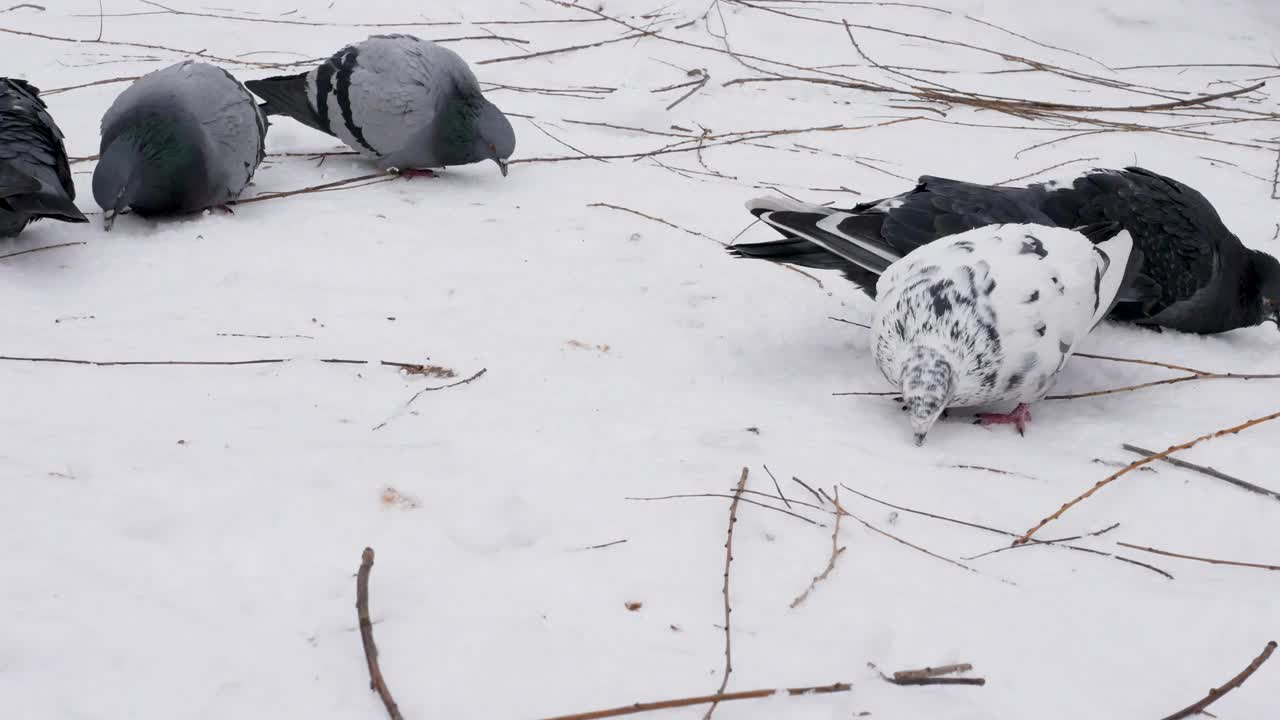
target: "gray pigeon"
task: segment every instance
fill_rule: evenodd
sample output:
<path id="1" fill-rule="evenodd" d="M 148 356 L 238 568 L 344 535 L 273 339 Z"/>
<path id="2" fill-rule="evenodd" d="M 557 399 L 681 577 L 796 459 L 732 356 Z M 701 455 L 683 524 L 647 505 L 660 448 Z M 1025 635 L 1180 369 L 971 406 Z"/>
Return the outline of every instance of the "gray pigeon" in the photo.
<path id="1" fill-rule="evenodd" d="M 237 198 L 249 183 L 264 157 L 264 144 L 268 123 L 251 94 L 229 73 L 213 65 L 192 61 L 185 61 L 145 75 L 119 95 L 102 119 L 101 155 L 93 177 L 93 194 L 105 212 L 105 226 L 109 231 L 116 215 L 128 207 L 142 216 L 188 213 L 224 205 Z"/>
<path id="2" fill-rule="evenodd" d="M 74 203 L 75 190 L 61 132 L 39 97 L 39 90 L 23 80 L 0 78 L 0 237 L 15 237 L 26 225 L 43 217 L 70 222 L 89 222 Z"/>
<path id="3" fill-rule="evenodd" d="M 859 249 L 845 257 L 832 253 L 783 222 L 771 222 L 787 239 L 734 246 L 737 255 L 818 268 L 838 269 L 871 296 L 875 296 L 875 256 L 866 248 L 886 247 L 901 255 L 939 238 L 995 223 L 1035 223 L 1067 228 L 1107 221 L 1118 222 L 1133 238 L 1144 259 L 1139 273 L 1123 288 L 1111 318 L 1194 333 L 1215 333 L 1272 321 L 1280 325 L 1280 263 L 1271 255 L 1245 247 L 1224 225 L 1212 205 L 1203 195 L 1182 183 L 1135 166 L 1121 170 L 1093 170 L 1068 183 L 1039 183 L 1020 188 L 989 186 L 928 176 L 921 177 L 914 189 L 893 197 L 859 204 L 850 209 L 816 208 L 810 212 L 839 219 L 822 223 L 822 233 Z M 817 228 L 817 223 L 799 217 L 799 221 Z M 757 217 L 765 210 L 748 206 Z"/>
<path id="4" fill-rule="evenodd" d="M 308 73 L 247 81 L 248 88 L 266 101 L 262 107 L 268 115 L 285 115 L 322 132 L 336 136 L 353 149 L 377 161 L 379 169 L 396 170 L 407 175 L 430 174 L 430 169 L 493 160 L 506 176 L 508 159 L 515 150 L 515 134 L 506 116 L 483 96 L 477 80 L 465 61 L 454 52 L 435 43 L 405 34 L 377 35 L 344 48 Z"/>

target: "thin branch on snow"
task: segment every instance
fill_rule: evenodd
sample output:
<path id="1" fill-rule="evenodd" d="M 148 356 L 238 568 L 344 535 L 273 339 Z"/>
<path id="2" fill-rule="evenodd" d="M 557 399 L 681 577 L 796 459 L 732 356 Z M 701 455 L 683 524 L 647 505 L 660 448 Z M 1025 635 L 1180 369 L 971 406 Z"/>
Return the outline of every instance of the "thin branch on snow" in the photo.
<path id="1" fill-rule="evenodd" d="M 52 357 L 0 356 L 0 361 L 59 364 L 108 367 L 113 366 L 236 366 L 277 364 L 302 361 L 302 358 L 264 358 L 240 360 L 142 360 L 102 361 L 70 358 Z M 383 366 L 395 367 L 412 374 L 434 375 L 442 369 L 433 371 L 437 366 L 395 361 L 334 358 L 322 358 L 315 361 L 326 364 L 361 365 L 377 363 Z M 309 336 L 293 336 L 304 339 Z M 269 336 L 247 336 L 251 337 L 271 337 Z"/>
<path id="2" fill-rule="evenodd" d="M 958 525 L 968 527 L 1011 538 L 1019 537 L 1017 533 L 945 516 L 894 504 L 858 491 L 842 483 L 843 488 L 866 499 L 896 510 Z M 1150 570 L 1170 580 L 1175 579 L 1170 573 L 1157 567 L 1121 556 L 1085 547 L 1065 544 L 1063 540 L 1069 540 L 1074 538 L 1066 538 L 1055 540 L 1033 540 L 1028 545 L 1057 547 L 1113 559 Z M 970 561 L 976 558 L 963 558 Z"/>
<path id="3" fill-rule="evenodd" d="M 724 647 L 725 665 L 720 686 L 716 694 L 721 696 L 725 693 L 732 670 L 731 637 L 730 572 L 733 557 L 733 540 L 734 528 L 737 522 L 737 509 L 748 478 L 749 471 L 748 467 L 743 467 L 730 505 L 726 536 L 722 594 L 723 598 L 725 643 Z M 712 702 L 704 715 L 703 720 L 709 720 L 720 702 L 717 700 Z"/>
<path id="4" fill-rule="evenodd" d="M 1117 545 L 1158 555 L 1219 565 L 1251 568 L 1275 571 L 1280 571 L 1280 565 L 1273 565 L 1217 559 L 1183 554 L 1117 541 Z"/>
<path id="5" fill-rule="evenodd" d="M 972 665 L 968 663 L 961 663 L 934 667 L 930 667 L 914 670 L 897 671 L 893 673 L 894 680 L 909 680 L 925 678 L 930 678 L 964 672 L 968 672 L 972 670 Z"/>
<path id="6" fill-rule="evenodd" d="M 88 244 L 84 241 L 77 241 L 43 246 L 5 254 L 0 256 L 0 260 L 38 252 L 48 250 L 60 248 Z"/>
<path id="7" fill-rule="evenodd" d="M 1280 411 L 1250 420 L 1235 426 L 1200 436 L 1190 441 L 1170 447 L 1164 451 L 1143 459 L 1136 461 L 1098 482 L 1088 490 L 1069 502 L 1025 532 L 1021 537 L 1014 541 L 1015 546 L 1029 542 L 1035 533 L 1064 514 L 1071 508 L 1090 497 L 1099 490 L 1120 477 L 1138 468 L 1166 457 L 1176 452 L 1193 447 L 1204 441 L 1230 434 L 1235 434 L 1247 429 L 1280 417 Z"/>
<path id="8" fill-rule="evenodd" d="M 484 368 L 469 377 L 447 385 L 423 388 L 416 393 L 394 414 L 386 420 L 373 427 L 372 430 L 376 431 L 382 429 L 395 419 L 408 410 L 415 401 L 422 395 L 426 393 L 442 390 L 470 383 L 480 378 L 487 372 L 487 368 Z"/>
<path id="9" fill-rule="evenodd" d="M 821 573 L 815 576 L 807 588 L 791 602 L 789 607 L 794 609 L 804 602 L 814 590 L 819 582 L 825 581 L 834 570 L 837 560 L 845 551 L 847 547 L 838 545 L 838 539 L 843 513 L 836 513 L 831 540 L 831 552 L 827 564 Z M 839 492 L 837 487 L 834 491 L 834 498 L 837 504 L 839 500 Z"/>
<path id="10" fill-rule="evenodd" d="M 849 692 L 853 686 L 847 683 L 836 683 L 832 685 L 802 688 L 754 690 L 654 702 L 636 703 L 605 710 L 558 716 L 542 720 L 598 720 L 647 712 L 707 704 L 750 699 L 761 699 L 784 693 L 791 697 Z"/>
<path id="11" fill-rule="evenodd" d="M 1202 466 L 1171 457 L 1164 457 L 1163 461 L 1178 467 L 1191 470 L 1223 481 L 1254 493 L 1280 500 L 1280 493 L 1262 487 L 1239 479 L 1221 472 L 1213 468 Z M 1155 452 L 1126 443 L 1122 445 L 1124 450 L 1146 457 L 1154 456 Z"/>
<path id="12" fill-rule="evenodd" d="M 327 192 L 340 189 L 350 189 L 395 180 L 398 176 L 385 173 L 374 173 L 311 186 L 295 190 L 265 193 L 233 201 L 227 204 L 235 206 L 311 193 Z"/>
<path id="13" fill-rule="evenodd" d="M 710 498 L 733 499 L 736 495 L 717 493 L 697 493 L 695 494 L 680 494 L 651 497 L 626 497 L 625 500 L 646 502 L 696 498 Z M 792 511 L 743 497 L 740 501 L 755 506 L 775 511 L 801 520 L 809 524 L 821 527 L 826 527 L 826 525 Z M 759 494 L 749 490 L 744 490 L 744 493 Z"/>
<path id="14" fill-rule="evenodd" d="M 378 661 L 378 652 L 374 642 L 369 609 L 369 578 L 374 561 L 374 550 L 367 546 L 363 551 L 361 563 L 357 575 L 357 609 L 360 632 L 370 678 L 370 689 L 378 693 L 384 704 L 391 720 L 404 720 L 381 673 Z"/>
<path id="15" fill-rule="evenodd" d="M 778 494 L 778 499 L 781 499 L 789 510 L 791 507 L 791 503 L 784 495 L 776 478 L 767 465 L 762 465 L 766 472 L 770 477 L 774 484 Z"/>
<path id="16" fill-rule="evenodd" d="M 1277 641 L 1269 641 L 1259 656 L 1254 659 L 1245 669 L 1219 688 L 1211 689 L 1206 697 L 1182 710 L 1163 718 L 1163 720 L 1181 720 L 1204 712 L 1207 707 L 1218 700 L 1227 693 L 1239 687 L 1264 663 L 1268 660 L 1277 647 Z"/>
<path id="17" fill-rule="evenodd" d="M 690 235 L 706 239 L 725 247 L 725 243 L 715 238 L 697 231 L 691 230 L 675 224 L 669 221 L 632 209 L 609 203 L 599 202 L 587 204 L 587 207 L 602 207 L 630 213 L 652 221 L 657 222 Z"/>

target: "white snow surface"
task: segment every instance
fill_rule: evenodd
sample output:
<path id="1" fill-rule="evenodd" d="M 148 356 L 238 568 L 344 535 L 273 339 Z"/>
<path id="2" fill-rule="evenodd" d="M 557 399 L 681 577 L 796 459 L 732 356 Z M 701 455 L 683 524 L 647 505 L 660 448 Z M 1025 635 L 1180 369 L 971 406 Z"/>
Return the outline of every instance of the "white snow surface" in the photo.
<path id="1" fill-rule="evenodd" d="M 173 15 L 140 2 L 106 0 L 101 39 L 169 48 L 67 42 L 1 33 L 5 72 L 48 90 L 151 71 L 202 49 L 243 80 L 306 69 L 245 66 L 322 57 L 377 30 L 474 39 L 451 43 L 514 121 L 520 159 L 577 156 L 533 126 L 593 155 L 641 153 L 678 140 L 569 120 L 681 133 L 859 126 L 907 116 L 924 118 L 866 130 L 805 132 L 664 155 L 654 159 L 515 163 L 504 180 L 490 162 L 420 178 L 258 202 L 224 213 L 152 222 L 126 215 L 112 231 L 43 221 L 0 248 L 0 254 L 60 243 L 84 244 L 0 260 L 3 355 L 111 360 L 293 360 L 249 366 L 117 366 L 0 362 L 0 705 L 6 718 L 384 718 L 369 685 L 354 611 L 355 573 L 364 546 L 377 549 L 370 599 L 383 670 L 406 718 L 523 719 L 714 692 L 724 669 L 722 582 L 728 499 L 700 497 L 644 502 L 627 498 L 730 492 L 745 465 L 749 490 L 776 494 L 766 463 L 791 501 L 815 501 L 792 477 L 829 490 L 838 483 L 903 506 L 1020 533 L 1114 470 L 1125 442 L 1158 449 L 1280 409 L 1280 382 L 1219 380 L 1037 405 L 1026 437 L 952 417 L 919 449 L 891 398 L 832 396 L 836 391 L 885 390 L 861 329 L 827 319 L 868 320 L 872 303 L 832 272 L 811 279 L 767 263 L 731 259 L 721 247 L 750 223 L 743 201 L 769 191 L 842 206 L 903 192 L 919 174 L 1024 182 L 1137 163 L 1202 189 L 1245 244 L 1279 254 L 1271 120 L 1193 128 L 1204 136 L 1094 130 L 901 98 L 797 81 L 723 85 L 760 72 L 811 73 L 647 37 L 515 62 L 478 61 L 612 39 L 629 32 L 611 21 L 502 25 L 485 20 L 593 20 L 592 13 L 539 0 L 402 3 L 391 0 L 168 0 L 175 10 L 316 25 Z M 731 690 L 852 682 L 851 693 L 722 704 L 720 720 L 1111 718 L 1163 718 L 1231 678 L 1280 633 L 1280 573 L 1156 556 L 1116 546 L 1117 541 L 1218 558 L 1280 565 L 1280 503 L 1167 464 L 1123 477 L 1040 532 L 1046 540 L 1120 526 L 1077 544 L 1151 564 L 1175 577 L 1089 553 L 1033 546 L 949 565 L 845 519 L 837 567 L 797 609 L 788 605 L 827 564 L 832 515 L 795 504 L 821 527 L 744 501 L 734 535 Z M 839 20 L 920 35 L 853 28 L 862 49 L 879 64 L 959 72 L 901 71 L 963 90 L 1087 105 L 1134 106 L 1223 90 L 1275 72 L 1280 7 L 1266 0 L 1147 3 L 934 0 L 934 6 L 801 3 L 613 0 L 586 4 L 674 40 L 733 51 L 807 67 L 830 65 L 870 82 L 906 82 L 861 60 Z M 1105 324 L 1079 350 L 1244 373 L 1280 372 L 1280 336 L 1272 324 L 1208 338 Z M 340 143 L 279 117 L 250 194 L 296 189 L 374 172 L 358 157 L 307 158 Z M 950 559 L 1006 547 L 1010 538 L 884 507 L 841 489 L 842 504 L 870 524 Z M 1203 443 L 1184 458 L 1273 488 L 1280 485 L 1280 424 Z M 46 95 L 74 157 L 96 154 L 99 117 L 125 85 L 112 82 Z M 98 2 L 48 0 L 0 14 L 0 28 L 67 38 L 98 38 Z M 1075 357 L 1060 376 L 1056 392 L 1082 392 L 1173 376 L 1168 370 Z M 1280 659 L 1211 707 L 1224 720 L 1260 720 L 1280 713 Z M 969 661 L 986 687 L 894 687 L 874 672 Z M 931 37 L 1159 89 L 1156 96 L 1033 72 L 983 74 L 1026 66 Z M 453 380 L 406 375 L 377 361 L 431 362 L 457 370 Z M 679 84 L 704 67 L 712 81 L 669 112 Z M 1213 119 L 1112 113 L 1101 118 L 1168 125 Z M 89 161 L 75 164 L 80 207 L 93 211 Z M 491 87 L 617 89 L 573 98 Z M 1108 70 L 1107 66 L 1230 62 L 1255 66 Z M 1275 99 L 1258 94 L 1218 104 L 1274 112 Z M 592 202 L 624 206 L 705 235 L 699 236 Z M 376 30 L 354 23 L 458 22 Z M 405 401 L 485 369 L 479 380 Z M 368 366 L 317 362 L 333 357 L 369 360 Z M 835 23 L 780 17 L 762 6 Z M 661 715 L 699 719 L 704 707 Z M 757 225 L 742 240 L 773 236 Z"/>

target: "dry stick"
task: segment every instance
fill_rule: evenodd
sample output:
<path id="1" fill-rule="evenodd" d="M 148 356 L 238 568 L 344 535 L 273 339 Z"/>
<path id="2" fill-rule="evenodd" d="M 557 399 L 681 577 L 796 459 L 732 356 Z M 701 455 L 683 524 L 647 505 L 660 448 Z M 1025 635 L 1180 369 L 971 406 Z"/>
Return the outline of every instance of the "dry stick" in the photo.
<path id="1" fill-rule="evenodd" d="M 681 494 L 652 497 L 626 497 L 625 500 L 646 502 L 696 498 L 714 498 L 733 499 L 735 495 L 718 493 L 699 493 L 697 494 Z M 741 498 L 741 502 L 775 511 L 804 521 L 814 526 L 827 527 L 823 524 L 795 512 L 746 498 Z"/>
<path id="2" fill-rule="evenodd" d="M 904 686 L 960 685 L 983 686 L 986 684 L 985 678 L 960 678 L 938 677 L 925 677 L 905 679 L 900 679 L 882 676 L 887 682 L 897 685 Z"/>
<path id="3" fill-rule="evenodd" d="M 1044 400 L 1071 400 L 1097 397 L 1139 390 L 1154 387 L 1203 380 L 1244 380 L 1267 379 L 1280 379 L 1280 374 L 1248 374 L 1226 373 L 1197 373 L 1189 375 L 1126 386 L 1101 390 L 1078 393 L 1046 396 Z"/>
<path id="4" fill-rule="evenodd" d="M 967 663 L 963 663 L 932 667 L 927 667 L 922 669 L 901 671 L 894 672 L 893 677 L 897 680 L 906 680 L 922 678 L 930 678 L 945 675 L 963 672 L 967 672 L 973 669 L 971 664 Z"/>
<path id="5" fill-rule="evenodd" d="M 404 28 L 470 25 L 512 25 L 599 22 L 599 19 L 570 19 L 512 20 L 474 21 L 469 22 L 457 21 L 433 21 L 370 23 L 329 23 L 310 21 L 288 20 L 223 15 L 176 10 L 149 0 L 141 0 L 145 4 L 160 8 L 166 12 L 140 12 L 108 14 L 104 17 L 134 17 L 138 16 L 172 14 L 223 20 L 322 27 Z M 89 17 L 100 17 L 94 14 Z"/>
<path id="6" fill-rule="evenodd" d="M 1160 361 L 1155 361 L 1140 359 L 1110 356 L 1076 352 L 1072 357 L 1079 357 L 1124 363 L 1145 365 L 1187 372 L 1200 375 L 1204 375 L 1217 374 L 1185 366 L 1172 364 Z"/>
<path id="7" fill-rule="evenodd" d="M 273 358 L 220 361 L 194 360 L 152 360 L 130 361 L 105 361 L 52 357 L 0 356 L 0 361 L 80 365 L 91 366 L 231 366 L 274 364 L 293 362 L 298 358 Z M 423 366 L 417 363 L 336 358 L 321 358 L 318 362 L 328 364 L 369 364 L 377 362 L 384 366 L 390 366 L 410 370 L 421 370 Z"/>
<path id="8" fill-rule="evenodd" d="M 259 63 L 232 58 L 226 58 L 210 55 L 201 50 L 197 52 L 171 47 L 151 44 L 117 41 L 107 41 L 99 39 L 81 39 L 49 35 L 0 27 L 0 32 L 21 36 L 60 42 L 75 43 L 96 44 L 129 47 L 151 50 L 159 50 L 196 57 L 217 62 L 268 69 L 288 66 L 288 64 Z"/>
<path id="9" fill-rule="evenodd" d="M 1020 176 L 1008 179 L 994 184 L 996 186 L 1000 186 L 1027 179 L 1043 173 L 1052 170 L 1071 164 L 1081 162 L 1089 162 L 1098 160 L 1098 157 L 1089 157 L 1087 158 L 1079 158 L 1060 162 L 1045 168 Z"/>
<path id="10" fill-rule="evenodd" d="M 135 81 L 143 76 L 127 76 L 110 78 L 77 85 L 56 88 L 41 91 L 41 96 L 46 96 L 89 87 L 110 84 Z"/>
<path id="11" fill-rule="evenodd" d="M 848 515 L 868 529 L 925 554 L 975 574 L 983 574 L 978 571 L 953 559 L 940 555 L 920 546 L 916 545 L 871 524 L 857 516 L 845 510 L 835 498 L 826 498 L 835 505 L 837 514 Z M 1011 582 L 1006 580 L 1002 582 Z"/>
<path id="12" fill-rule="evenodd" d="M 1123 542 L 1117 542 L 1117 545 L 1133 549 L 1164 556 L 1197 561 L 1212 564 L 1280 571 L 1280 566 L 1236 561 L 1222 560 L 1182 554 L 1161 550 L 1155 548 L 1135 545 Z"/>
<path id="13" fill-rule="evenodd" d="M 1235 434 L 1254 426 L 1279 418 L 1280 411 L 1250 420 L 1235 426 L 1203 435 L 1187 442 L 1169 447 L 1164 451 L 1132 463 L 1097 483 L 1087 491 L 1065 504 L 1057 511 L 1043 519 L 1014 542 L 1016 546 L 1029 541 L 1034 534 L 1051 522 L 1059 518 L 1071 508 L 1091 496 L 1099 490 L 1120 477 L 1138 468 L 1164 458 L 1176 452 L 1193 447 L 1204 441 L 1217 438 L 1229 434 Z"/>
<path id="14" fill-rule="evenodd" d="M 1016 533 L 983 525 L 893 504 L 858 491 L 842 483 L 842 487 L 864 498 L 885 506 L 901 511 L 959 525 L 1013 538 L 1019 537 Z M 1173 576 L 1162 569 L 1121 556 L 1075 545 L 1060 544 L 1060 540 L 1032 540 L 1032 545 L 1060 547 L 1090 554 L 1106 557 L 1145 568 L 1172 580 Z M 969 561 L 976 558 L 963 558 Z"/>
<path id="15" fill-rule="evenodd" d="M 798 478 L 793 476 L 792 480 L 810 492 L 817 499 L 819 503 L 825 503 L 826 499 L 811 487 Z"/>
<path id="16" fill-rule="evenodd" d="M 360 187 L 396 179 L 396 176 L 383 173 L 375 173 L 326 183 L 289 191 L 266 193 L 234 201 L 227 204 L 234 205 L 240 205 L 305 194 L 331 191 L 365 181 L 370 181 L 355 187 Z"/>
<path id="17" fill-rule="evenodd" d="M 837 512 L 831 539 L 831 553 L 826 566 L 820 574 L 815 576 L 807 588 L 790 603 L 790 608 L 795 609 L 805 600 L 816 587 L 818 583 L 825 580 L 834 569 L 837 559 L 847 548 L 843 546 L 838 546 L 838 537 L 840 529 L 842 514 Z M 836 502 L 840 501 L 838 487 L 834 492 Z"/>
<path id="18" fill-rule="evenodd" d="M 594 43 L 570 46 L 513 56 L 508 56 L 478 61 L 474 64 L 480 65 L 500 63 L 553 55 L 602 46 L 614 43 L 640 38 L 655 34 L 648 32 L 638 32 Z"/>
<path id="19" fill-rule="evenodd" d="M 384 704 L 392 720 L 404 720 L 382 675 L 378 662 L 378 652 L 374 642 L 368 604 L 368 588 L 369 578 L 374 561 L 374 550 L 367 546 L 362 553 L 362 559 L 357 575 L 357 608 L 361 637 L 370 677 L 370 689 L 378 693 Z"/>
<path id="20" fill-rule="evenodd" d="M 766 472 L 770 477 L 773 482 L 778 493 L 778 497 L 782 500 L 787 507 L 791 509 L 791 504 L 783 493 L 776 478 L 767 465 L 763 465 Z"/>
<path id="21" fill-rule="evenodd" d="M 38 247 L 16 252 L 0 255 L 0 260 L 42 251 L 78 245 L 85 245 L 86 241 L 77 241 L 44 246 Z"/>
<path id="22" fill-rule="evenodd" d="M 1262 653 L 1256 658 L 1240 673 L 1219 688 L 1211 689 L 1206 697 L 1182 710 L 1163 718 L 1163 720 L 1181 720 L 1203 712 L 1210 705 L 1227 693 L 1239 687 L 1270 657 L 1277 647 L 1277 641 L 1269 641 L 1265 647 Z"/>
<path id="23" fill-rule="evenodd" d="M 829 316 L 828 319 L 838 322 L 851 325 L 856 326 L 861 328 L 870 329 L 869 325 L 848 320 L 832 316 Z"/>
<path id="24" fill-rule="evenodd" d="M 836 683 L 826 686 L 784 689 L 766 689 L 719 694 L 664 701 L 640 703 L 604 710 L 551 717 L 542 720 L 597 720 L 653 711 L 740 700 L 766 698 L 782 693 L 792 696 L 800 696 L 849 692 L 852 686 L 847 683 Z"/>
<path id="25" fill-rule="evenodd" d="M 1213 478 L 1219 479 L 1252 492 L 1280 500 L 1280 493 L 1262 487 L 1227 475 L 1213 468 L 1198 465 L 1175 458 L 1165 457 L 1163 461 L 1178 467 L 1195 471 Z M 1122 444 L 1123 449 L 1136 454 L 1149 457 L 1157 453 L 1129 444 Z"/>
<path id="26" fill-rule="evenodd" d="M 737 521 L 737 510 L 750 470 L 743 466 L 730 506 L 725 547 L 725 561 L 722 592 L 723 596 L 725 645 L 724 650 L 725 668 L 717 695 L 724 695 L 732 670 L 731 639 L 731 607 L 729 594 L 730 590 L 730 570 L 733 559 L 732 547 L 734 528 Z M 703 720 L 709 720 L 720 702 L 717 700 L 712 702 L 705 714 Z"/>
<path id="27" fill-rule="evenodd" d="M 533 120 L 529 120 L 529 124 L 555 142 L 560 145 L 580 154 L 584 157 L 594 159 L 604 164 L 608 164 L 608 161 L 595 157 L 588 153 L 580 149 L 557 137 Z"/>
<path id="28" fill-rule="evenodd" d="M 598 202 L 588 204 L 587 207 L 603 207 L 630 213 L 681 231 L 694 236 L 710 240 L 719 244 L 725 246 L 723 242 L 705 234 L 685 228 L 660 218 L 638 211 L 628 208 L 608 203 Z"/>
<path id="29" fill-rule="evenodd" d="M 441 386 L 429 387 L 421 389 L 410 398 L 397 413 L 372 428 L 375 431 L 380 430 L 401 414 L 409 409 L 412 404 L 422 395 L 429 392 L 437 391 L 471 383 L 481 377 L 487 372 L 487 368 L 483 368 L 471 376 L 465 379 Z"/>

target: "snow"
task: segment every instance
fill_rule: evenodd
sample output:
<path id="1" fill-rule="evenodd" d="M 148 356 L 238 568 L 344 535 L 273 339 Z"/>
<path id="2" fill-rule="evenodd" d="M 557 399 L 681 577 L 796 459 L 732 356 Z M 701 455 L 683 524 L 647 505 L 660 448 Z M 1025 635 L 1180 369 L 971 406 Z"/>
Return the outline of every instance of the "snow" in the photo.
<path id="1" fill-rule="evenodd" d="M 377 549 L 370 599 L 385 677 L 407 718 L 532 718 L 714 691 L 723 672 L 722 579 L 728 500 L 703 498 L 642 502 L 626 498 L 729 492 L 745 465 L 750 489 L 773 494 L 766 463 L 789 498 L 813 500 L 791 477 L 828 489 L 839 483 L 901 505 L 1020 533 L 1115 469 L 1092 460 L 1128 461 L 1122 441 L 1157 449 L 1275 411 L 1280 393 L 1267 380 L 1186 383 L 1091 399 L 1038 403 L 1026 437 L 957 420 L 939 425 L 919 449 L 894 402 L 832 392 L 885 389 L 860 329 L 827 318 L 869 319 L 870 301 L 830 272 L 814 280 L 764 263 L 732 259 L 714 242 L 596 202 L 628 207 L 726 243 L 751 221 L 742 203 L 775 186 L 806 201 L 844 205 L 898 193 L 921 173 L 992 182 L 1140 163 L 1202 189 L 1246 244 L 1278 254 L 1272 152 L 1195 137 L 1130 132 L 1087 135 L 1014 154 L 1067 133 L 989 128 L 1046 124 L 955 107 L 944 118 L 895 97 L 803 83 L 722 84 L 757 73 L 725 54 L 646 38 L 521 61 L 472 65 L 483 82 L 534 88 L 617 87 L 581 98 L 492 89 L 490 99 L 573 146 L 597 154 L 643 153 L 675 139 L 567 121 L 731 131 L 866 125 L 919 114 L 927 120 L 787 136 L 705 149 L 703 157 L 677 152 L 649 161 L 519 163 L 504 180 L 490 162 L 442 175 L 240 205 L 235 211 L 153 223 L 126 215 L 113 230 L 40 222 L 0 251 L 69 242 L 86 244 L 0 260 L 4 355 L 120 360 L 293 358 L 289 363 L 241 366 L 94 366 L 1 362 L 0 467 L 0 699 L 12 718 L 381 718 L 386 714 L 368 685 L 354 611 L 354 574 L 365 545 Z M 1172 466 L 1126 475 L 1042 531 L 1045 539 L 1120 527 L 1079 544 L 1154 564 L 1177 579 L 1091 554 L 1031 546 L 951 566 L 845 520 L 837 567 L 796 610 L 787 607 L 828 561 L 831 516 L 799 506 L 823 528 L 751 504 L 741 506 L 734 544 L 731 690 L 853 682 L 852 693 L 722 704 L 722 720 L 871 718 L 1127 718 L 1168 716 L 1237 673 L 1280 631 L 1280 580 L 1268 571 L 1202 564 L 1123 550 L 1116 541 L 1241 561 L 1280 563 L 1280 504 Z M 909 6 L 754 3 L 800 14 L 948 39 L 1154 87 L 1209 94 L 1273 71 L 1280 7 L 1264 0 L 1127 4 L 936 0 L 949 14 Z M 215 7 L 170 0 L 178 10 L 332 24 L 269 24 L 167 14 L 139 2 L 105 2 L 106 17 L 101 37 L 271 63 L 323 56 L 370 31 L 340 23 L 593 18 L 543 0 L 483 0 L 409 8 L 391 0 L 224 0 Z M 616 0 L 592 5 L 671 38 L 717 48 L 723 20 L 733 50 L 806 66 L 862 63 L 841 26 L 810 23 L 723 1 L 704 16 L 707 0 L 641 3 Z M 859 46 L 880 64 L 962 70 L 930 80 L 995 95 L 1122 107 L 1166 100 L 1038 73 L 978 74 L 1015 66 L 971 48 L 858 29 Z M 1208 338 L 1103 325 L 1079 350 L 1238 372 L 1276 372 L 1280 337 L 1270 325 Z M 62 42 L 4 33 L 5 71 L 47 90 L 150 71 L 182 57 L 171 50 Z M 484 38 L 451 44 L 470 62 L 615 38 L 626 29 L 606 22 L 401 28 L 429 38 L 500 35 L 529 40 L 527 47 Z M 1002 547 L 1009 539 L 887 508 L 842 490 L 842 503 L 869 523 L 953 560 Z M 1266 425 L 1201 445 L 1184 458 L 1274 488 L 1280 425 Z M 47 95 L 74 157 L 95 154 L 100 114 L 125 86 L 117 82 Z M 364 160 L 274 156 L 260 169 L 250 193 L 290 190 L 373 172 Z M 97 38 L 97 2 L 60 0 L 0 14 L 0 27 L 62 37 Z M 1074 358 L 1058 381 L 1064 393 L 1167 378 L 1161 369 Z M 1253 720 L 1275 715 L 1280 660 L 1212 707 L 1218 718 Z M 881 682 L 867 664 L 889 670 L 969 661 L 987 686 L 901 688 Z M 336 151 L 337 141 L 280 118 L 267 138 L 270 153 Z M 1113 65 L 1252 63 L 1264 66 L 1117 71 L 967 19 L 966 14 Z M 519 117 L 517 159 L 576 155 Z M 1267 146 L 1271 122 L 1198 127 L 1218 140 Z M 408 376 L 375 361 L 428 362 L 456 370 L 454 380 Z M 706 68 L 708 85 L 668 112 L 678 93 L 649 90 L 688 81 L 687 68 Z M 75 165 L 80 207 L 92 210 L 90 161 Z M 481 379 L 406 402 L 417 391 L 466 378 L 487 367 Z M 222 63 L 244 80 L 280 72 Z M 1191 122 L 1197 118 L 1112 115 L 1132 122 Z M 884 71 L 857 66 L 846 71 L 883 83 Z M 373 360 L 369 366 L 318 363 L 331 357 Z M 1223 104 L 1270 111 L 1273 99 Z"/>

